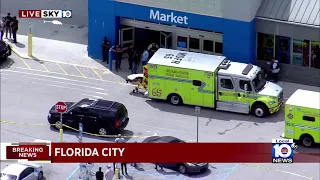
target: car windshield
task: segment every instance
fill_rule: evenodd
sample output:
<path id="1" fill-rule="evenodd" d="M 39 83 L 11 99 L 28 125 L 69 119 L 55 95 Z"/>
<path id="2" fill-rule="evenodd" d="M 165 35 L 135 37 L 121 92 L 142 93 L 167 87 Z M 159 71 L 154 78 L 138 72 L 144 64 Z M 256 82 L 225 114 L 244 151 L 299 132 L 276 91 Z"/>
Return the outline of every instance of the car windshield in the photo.
<path id="1" fill-rule="evenodd" d="M 3 173 L 0 174 L 1 180 L 16 180 L 17 178 L 17 176 Z"/>
<path id="2" fill-rule="evenodd" d="M 256 92 L 258 92 L 262 90 L 266 83 L 266 80 L 263 73 L 261 71 L 257 73 L 257 75 L 253 80 L 253 85 L 255 89 Z"/>

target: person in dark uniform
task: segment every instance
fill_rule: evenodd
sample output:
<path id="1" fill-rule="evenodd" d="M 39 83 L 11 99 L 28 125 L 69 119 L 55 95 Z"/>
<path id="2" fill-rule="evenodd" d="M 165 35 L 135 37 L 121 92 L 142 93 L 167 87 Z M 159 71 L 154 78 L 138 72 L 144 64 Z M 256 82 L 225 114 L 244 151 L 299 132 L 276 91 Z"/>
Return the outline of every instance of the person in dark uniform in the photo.
<path id="1" fill-rule="evenodd" d="M 103 180 L 104 178 L 104 172 L 103 174 L 102 169 L 100 166 L 99 169 L 96 173 L 96 180 Z"/>
<path id="2" fill-rule="evenodd" d="M 137 68 L 139 64 L 140 58 L 138 51 L 134 51 L 134 53 L 132 59 L 132 74 L 137 74 Z"/>
<path id="3" fill-rule="evenodd" d="M 103 62 L 107 62 L 108 65 L 109 61 L 109 41 L 105 35 L 102 45 L 103 59 L 102 63 Z"/>
<path id="4" fill-rule="evenodd" d="M 10 13 L 7 13 L 7 17 L 6 15 L 5 20 L 6 18 L 5 27 L 6 25 L 5 30 L 6 38 L 8 38 L 8 34 L 9 34 L 9 38 L 13 37 L 12 36 L 12 31 L 11 24 L 13 20 L 13 18 L 12 18 Z"/>
<path id="5" fill-rule="evenodd" d="M 121 170 L 123 175 L 128 175 L 127 168 L 127 163 L 121 163 Z"/>
<path id="6" fill-rule="evenodd" d="M 121 64 L 123 51 L 120 45 L 117 45 L 111 50 L 115 52 L 116 66 L 116 71 L 117 73 L 120 69 L 121 71 Z"/>
<path id="7" fill-rule="evenodd" d="M 148 47 L 149 55 L 149 60 L 153 55 L 159 48 L 159 46 L 155 43 L 151 43 Z"/>
<path id="8" fill-rule="evenodd" d="M 16 16 L 15 17 L 14 15 L 13 20 L 11 23 L 12 32 L 13 38 L 13 43 L 17 43 L 17 37 L 18 25 L 19 23 Z"/>
<path id="9" fill-rule="evenodd" d="M 133 60 L 134 52 L 135 52 L 134 45 L 131 45 L 126 51 L 128 55 L 129 67 L 129 69 L 132 69 L 133 64 Z"/>

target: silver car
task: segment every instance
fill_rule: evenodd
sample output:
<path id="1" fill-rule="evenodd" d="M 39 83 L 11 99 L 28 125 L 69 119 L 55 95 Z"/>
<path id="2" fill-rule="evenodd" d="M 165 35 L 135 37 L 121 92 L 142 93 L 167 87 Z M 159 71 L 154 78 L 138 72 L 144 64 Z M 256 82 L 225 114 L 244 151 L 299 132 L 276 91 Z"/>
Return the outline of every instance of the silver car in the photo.
<path id="1" fill-rule="evenodd" d="M 39 165 L 26 162 L 27 163 L 17 163 L 11 164 L 7 166 L 1 171 L 0 178 L 2 180 L 42 180 L 43 178 L 43 170 L 42 166 Z"/>

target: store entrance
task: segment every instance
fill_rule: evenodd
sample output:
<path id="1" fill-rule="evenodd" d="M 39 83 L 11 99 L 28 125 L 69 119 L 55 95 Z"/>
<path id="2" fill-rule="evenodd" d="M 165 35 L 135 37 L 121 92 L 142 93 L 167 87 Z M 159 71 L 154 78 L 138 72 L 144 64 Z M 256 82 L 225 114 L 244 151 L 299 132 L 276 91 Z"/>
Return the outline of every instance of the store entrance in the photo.
<path id="1" fill-rule="evenodd" d="M 121 46 L 125 49 L 129 47 L 130 45 L 134 44 L 135 47 L 140 53 L 152 43 L 156 43 L 159 47 L 168 49 L 172 48 L 172 40 L 173 42 L 172 36 L 173 38 L 172 33 L 168 32 L 160 31 L 153 30 L 140 28 L 130 27 L 124 26 L 120 31 L 119 35 L 120 35 L 119 39 L 120 43 Z"/>

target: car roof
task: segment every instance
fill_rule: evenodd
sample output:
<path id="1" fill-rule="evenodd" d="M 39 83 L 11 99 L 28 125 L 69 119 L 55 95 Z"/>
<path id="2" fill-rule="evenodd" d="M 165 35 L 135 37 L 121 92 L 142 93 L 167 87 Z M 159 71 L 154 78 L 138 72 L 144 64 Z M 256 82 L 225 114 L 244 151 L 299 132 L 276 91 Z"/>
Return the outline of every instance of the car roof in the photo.
<path id="1" fill-rule="evenodd" d="M 292 94 L 286 102 L 286 105 L 297 106 L 302 107 L 315 109 L 319 110 L 320 108 L 320 100 L 319 102 L 320 97 L 320 93 L 318 92 L 311 91 L 299 89 Z"/>
<path id="2" fill-rule="evenodd" d="M 148 62 L 148 64 L 160 65 L 179 68 L 198 70 L 202 71 L 215 72 L 216 70 L 225 59 L 226 61 L 226 57 L 222 56 L 221 56 L 199 53 L 184 51 L 170 49 L 160 48 L 155 53 Z M 172 63 L 172 60 L 174 60 L 174 57 L 181 57 L 182 59 L 179 64 L 175 63 Z M 165 58 L 165 57 L 169 57 L 170 58 Z"/>
<path id="3" fill-rule="evenodd" d="M 11 164 L 5 167 L 1 172 L 1 173 L 8 174 L 12 175 L 19 176 L 23 170 L 24 170 L 28 167 L 30 166 L 20 163 L 13 163 L 15 164 Z"/>

